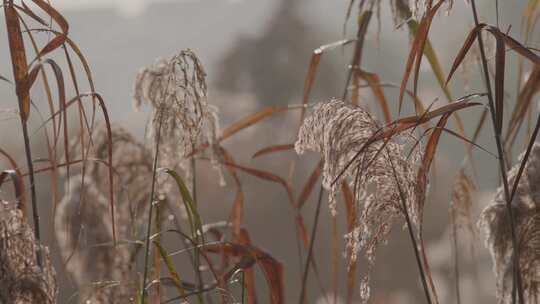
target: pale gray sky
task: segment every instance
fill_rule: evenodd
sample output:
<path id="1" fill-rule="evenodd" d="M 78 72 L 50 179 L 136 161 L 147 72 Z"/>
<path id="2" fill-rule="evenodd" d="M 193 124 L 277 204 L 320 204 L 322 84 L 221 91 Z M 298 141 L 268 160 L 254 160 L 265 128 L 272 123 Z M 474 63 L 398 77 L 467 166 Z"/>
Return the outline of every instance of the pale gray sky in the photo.
<path id="1" fill-rule="evenodd" d="M 57 8 L 63 11 L 76 11 L 102 9 L 112 9 L 120 15 L 124 17 L 137 17 L 150 5 L 154 3 L 159 3 L 168 2 L 173 3 L 202 1 L 200 0 L 51 0 L 51 3 Z M 212 0 L 215 1 L 219 1 L 231 3 L 236 3 L 244 0 Z"/>

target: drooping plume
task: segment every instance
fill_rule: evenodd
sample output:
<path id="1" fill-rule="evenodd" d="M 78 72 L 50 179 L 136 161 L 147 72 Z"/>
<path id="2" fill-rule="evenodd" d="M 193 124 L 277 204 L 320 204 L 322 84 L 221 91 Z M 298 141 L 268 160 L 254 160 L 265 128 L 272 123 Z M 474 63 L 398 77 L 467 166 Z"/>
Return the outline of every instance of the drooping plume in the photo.
<path id="1" fill-rule="evenodd" d="M 397 135 L 387 141 L 380 141 L 364 146 L 380 127 L 378 122 L 367 112 L 360 107 L 356 107 L 339 100 L 334 99 L 328 102 L 315 105 L 313 112 L 303 123 L 295 147 L 298 155 L 307 150 L 319 152 L 324 160 L 323 175 L 323 186 L 330 191 L 329 200 L 332 214 L 336 215 L 336 195 L 341 183 L 347 183 L 354 192 L 355 203 L 359 211 L 358 225 L 352 233 L 346 236 L 348 242 L 347 246 L 352 250 L 351 259 L 356 260 L 358 253 L 363 250 L 369 266 L 368 273 L 362 281 L 361 290 L 362 299 L 366 302 L 369 297 L 369 272 L 374 262 L 376 249 L 378 245 L 386 242 L 394 220 L 404 217 L 400 192 L 403 192 L 408 212 L 415 224 L 419 223 L 419 206 L 415 201 L 416 175 L 421 158 L 419 145 L 414 146 L 414 138 L 410 135 Z M 352 164 L 346 169 L 347 165 L 352 159 Z M 412 151 L 408 151 L 412 146 L 416 147 Z"/>
<path id="2" fill-rule="evenodd" d="M 523 283 L 525 303 L 538 303 L 540 299 L 540 244 L 540 144 L 535 143 L 528 160 L 511 205 L 514 216 L 515 229 L 517 241 L 519 248 L 519 262 Z M 497 282 L 497 297 L 499 303 L 511 303 L 513 270 L 513 251 L 510 223 L 502 185 L 498 190 L 493 200 L 483 211 L 479 220 L 479 224 L 486 236 L 486 247 L 490 250 Z M 523 155 L 519 156 L 520 162 L 508 172 L 508 184 L 513 185 L 516 178 Z"/>

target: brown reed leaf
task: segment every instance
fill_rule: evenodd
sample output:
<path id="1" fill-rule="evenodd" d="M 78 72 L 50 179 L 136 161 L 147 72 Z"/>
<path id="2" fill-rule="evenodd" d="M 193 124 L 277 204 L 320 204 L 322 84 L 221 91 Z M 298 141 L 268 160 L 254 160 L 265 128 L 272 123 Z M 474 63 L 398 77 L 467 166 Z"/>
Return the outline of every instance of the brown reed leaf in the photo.
<path id="1" fill-rule="evenodd" d="M 316 166 L 306 181 L 298 198 L 296 205 L 298 209 L 301 209 L 308 199 L 314 188 L 322 172 L 322 170 L 324 162 L 321 160 Z"/>
<path id="2" fill-rule="evenodd" d="M 216 253 L 220 254 L 223 253 L 235 257 L 244 257 L 254 259 L 263 272 L 269 287 L 269 303 L 276 304 L 281 304 L 285 302 L 284 293 L 283 265 L 267 253 L 255 247 L 236 243 L 223 243 L 221 244 L 208 244 L 203 247 L 204 251 L 211 253 Z"/>
<path id="3" fill-rule="evenodd" d="M 274 145 L 268 146 L 259 150 L 255 153 L 253 154 L 252 158 L 254 158 L 265 155 L 269 154 L 273 154 L 273 153 L 286 151 L 295 149 L 294 148 L 294 144 L 277 144 L 279 145 Z"/>

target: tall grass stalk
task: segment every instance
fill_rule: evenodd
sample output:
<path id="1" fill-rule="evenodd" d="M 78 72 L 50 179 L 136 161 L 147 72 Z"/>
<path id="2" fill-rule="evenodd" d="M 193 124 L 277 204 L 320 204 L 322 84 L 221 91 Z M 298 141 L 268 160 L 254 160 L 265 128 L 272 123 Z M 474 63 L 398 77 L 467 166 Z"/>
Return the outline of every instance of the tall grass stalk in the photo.
<path id="1" fill-rule="evenodd" d="M 428 304 L 432 304 L 431 296 L 429 291 L 424 268 L 423 268 L 419 250 L 419 246 L 414 234 L 412 222 L 409 215 L 408 209 L 406 203 L 406 199 L 399 181 L 396 170 L 391 158 L 386 150 L 386 156 L 391 166 L 396 184 L 398 190 L 403 211 L 406 221 L 409 234 L 414 251 L 416 260 L 420 275 L 423 288 L 426 298 Z"/>
<path id="2" fill-rule="evenodd" d="M 163 121 L 163 117 L 162 113 L 158 116 L 160 117 L 159 124 L 157 132 L 155 152 L 153 164 L 153 168 L 151 185 L 150 200 L 150 204 L 148 214 L 148 218 L 145 244 L 143 277 L 141 289 L 141 301 L 144 303 L 147 295 L 146 284 L 148 273 L 149 256 L 150 250 L 151 226 L 154 200 L 157 169 L 159 153 L 159 146 L 161 134 L 161 129 Z M 160 112 L 164 110 L 161 107 Z"/>
<path id="3" fill-rule="evenodd" d="M 31 200 L 33 215 L 34 234 L 37 244 L 41 244 L 40 225 L 40 219 L 37 202 L 35 182 L 34 169 L 28 132 L 27 124 L 23 116 L 21 107 L 21 125 L 23 133 L 24 143 L 25 149 L 25 153 L 28 169 L 30 185 Z M 37 265 L 41 268 L 43 267 L 42 262 L 42 255 L 40 247 L 38 245 L 36 252 Z"/>
<path id="4" fill-rule="evenodd" d="M 505 163 L 505 154 L 502 144 L 500 130 L 497 126 L 497 115 L 503 115 L 503 113 L 496 113 L 494 103 L 490 79 L 487 61 L 481 31 L 478 31 L 477 40 L 479 47 L 483 73 L 487 94 L 494 132 L 498 155 L 499 165 L 499 169 L 502 179 L 511 232 L 513 252 L 514 278 L 514 284 L 516 284 L 518 296 L 518 300 L 520 304 L 524 304 L 523 287 L 519 262 L 519 248 L 517 242 L 515 227 L 515 222 L 511 203 L 510 192 L 507 177 L 507 169 Z M 471 0 L 471 5 L 474 22 L 476 27 L 480 26 L 475 0 Z M 513 298 L 513 303 L 515 303 Z"/>
<path id="5" fill-rule="evenodd" d="M 321 184 L 318 196 L 318 200 L 316 209 L 315 214 L 314 221 L 311 233 L 308 254 L 305 263 L 303 272 L 301 290 L 299 304 L 304 304 L 306 295 L 306 288 L 309 271 L 309 266 L 312 260 L 315 240 L 316 239 L 316 235 L 319 218 L 321 206 L 323 193 L 324 193 L 324 188 Z"/>
<path id="6" fill-rule="evenodd" d="M 193 265 L 195 273 L 199 287 L 197 288 L 202 289 L 203 287 L 203 280 L 201 270 L 200 254 L 200 250 L 199 245 L 204 245 L 204 239 L 202 235 L 199 235 L 198 230 L 196 230 L 197 237 L 195 239 L 197 243 L 193 257 Z M 196 160 L 195 155 L 191 155 L 191 162 L 192 186 L 191 193 L 193 200 L 194 207 L 198 210 L 197 203 L 197 181 L 196 164 Z M 199 303 L 203 303 L 202 293 L 196 295 Z M 209 304 L 211 300 L 210 295 L 206 293 Z M 195 150 L 194 144 L 192 144 L 192 149 Z"/>
<path id="7" fill-rule="evenodd" d="M 21 94 L 24 94 L 16 81 L 16 87 L 21 90 L 21 93 L 17 90 L 20 121 L 23 135 L 25 154 L 29 176 L 31 200 L 33 214 L 34 234 L 37 243 L 41 244 L 40 227 L 40 219 L 38 210 L 36 192 L 34 170 L 33 162 L 30 143 L 27 122 L 29 113 L 26 112 L 24 104 L 25 100 Z M 18 25 L 19 19 L 13 20 L 13 16 L 8 18 L 9 13 L 8 12 L 9 9 L 13 10 L 14 2 L 4 0 L 3 2 L 6 24 L 6 28 L 8 31 L 10 52 L 12 59 L 12 65 L 14 78 L 17 80 L 21 72 L 28 72 L 26 67 L 26 71 L 19 71 L 24 67 L 16 67 L 15 62 L 23 61 L 26 66 L 26 54 L 24 48 L 24 42 L 19 42 L 23 45 L 23 49 L 17 49 L 12 40 L 12 36 L 14 37 L 18 35 L 21 36 L 22 34 Z M 39 246 L 36 252 L 37 265 L 42 269 L 42 255 Z M 15 22 L 17 26 L 14 28 L 10 22 Z"/>

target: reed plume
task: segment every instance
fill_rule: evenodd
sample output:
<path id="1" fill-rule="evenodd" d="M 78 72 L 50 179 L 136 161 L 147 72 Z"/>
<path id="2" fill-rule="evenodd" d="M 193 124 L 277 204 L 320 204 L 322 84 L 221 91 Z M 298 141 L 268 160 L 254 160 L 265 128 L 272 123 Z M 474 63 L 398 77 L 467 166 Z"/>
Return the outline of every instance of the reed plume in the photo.
<path id="1" fill-rule="evenodd" d="M 33 231 L 20 210 L 13 204 L 0 200 L 0 302 L 7 304 L 25 304 L 38 303 L 51 304 L 56 303 L 58 293 L 57 289 L 56 274 L 54 269 L 51 264 L 48 248 L 36 242 Z M 42 268 L 38 267 L 35 254 L 38 249 L 42 254 Z"/>
<path id="2" fill-rule="evenodd" d="M 218 162 L 215 155 L 219 126 L 217 114 L 217 108 L 208 103 L 206 77 L 206 73 L 200 61 L 194 52 L 188 49 L 180 52 L 170 59 L 159 59 L 154 64 L 140 70 L 136 78 L 134 89 L 134 100 L 135 108 L 139 109 L 142 104 L 148 104 L 153 108 L 146 134 L 149 139 L 153 140 L 153 148 L 159 143 L 159 167 L 165 167 L 175 170 L 181 168 L 185 173 L 188 184 L 192 183 L 191 177 L 192 169 L 188 161 L 196 146 L 203 143 L 209 143 L 212 148 L 211 158 L 213 165 L 217 168 Z M 161 192 L 168 193 L 173 187 L 172 182 L 164 176 L 158 176 L 158 184 Z M 156 137 L 160 128 L 160 138 Z"/>
<path id="3" fill-rule="evenodd" d="M 324 160 L 322 185 L 329 190 L 329 199 L 331 214 L 336 215 L 336 197 L 339 185 L 343 182 L 347 182 L 354 191 L 354 197 L 359 213 L 354 231 L 346 235 L 347 246 L 351 253 L 350 260 L 355 261 L 362 250 L 368 263 L 368 272 L 361 282 L 361 296 L 364 303 L 369 299 L 369 273 L 374 263 L 377 246 L 386 242 L 393 223 L 397 219 L 403 219 L 404 213 L 401 202 L 400 187 L 405 197 L 407 210 L 414 224 L 418 225 L 420 212 L 416 197 L 416 175 L 422 155 L 417 144 L 412 151 L 407 151 L 413 142 L 411 135 L 397 135 L 386 141 L 380 141 L 370 144 L 358 155 L 360 150 L 380 128 L 378 121 L 362 108 L 348 104 L 340 100 L 333 99 L 328 102 L 316 104 L 312 114 L 303 122 L 295 146 L 297 153 L 301 154 L 308 150 L 319 152 Z M 347 165 L 352 159 L 353 163 L 347 169 Z"/>
<path id="4" fill-rule="evenodd" d="M 81 294 L 80 299 L 94 303 L 128 303 L 130 298 L 135 294 L 134 271 L 134 248 L 132 241 L 141 237 L 144 224 L 144 215 L 148 207 L 149 194 L 146 185 L 152 174 L 150 151 L 125 130 L 114 125 L 111 129 L 113 146 L 112 165 L 115 173 L 114 178 L 117 214 L 115 218 L 119 243 L 116 247 L 112 245 L 112 225 L 107 197 L 108 189 L 108 181 L 105 177 L 109 167 L 103 160 L 107 159 L 108 144 L 106 127 L 101 126 L 95 131 L 90 142 L 83 145 L 72 145 L 76 147 L 90 147 L 87 157 L 84 175 L 82 171 L 70 177 L 63 200 L 58 205 L 55 220 L 55 232 L 67 270 L 75 281 Z"/>
<path id="5" fill-rule="evenodd" d="M 518 245 L 520 254 L 519 261 L 522 277 L 525 301 L 527 303 L 537 303 L 540 299 L 540 247 L 540 144 L 535 143 L 528 159 L 522 176 L 518 184 L 511 204 L 513 211 Z M 510 224 L 503 188 L 499 187 L 493 200 L 482 212 L 478 224 L 485 234 L 485 244 L 491 254 L 493 262 L 493 268 L 496 278 L 498 303 L 512 303 L 513 251 Z M 508 171 L 509 185 L 513 184 L 519 169 L 519 163 Z M 523 154 L 518 158 L 522 161 Z"/>

